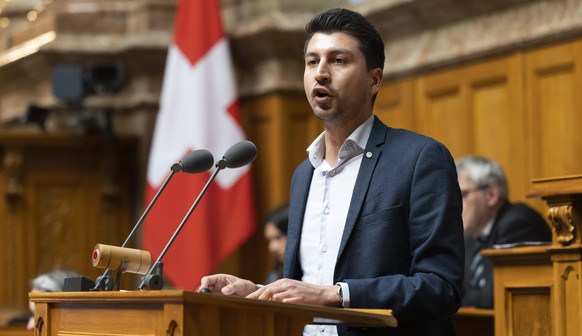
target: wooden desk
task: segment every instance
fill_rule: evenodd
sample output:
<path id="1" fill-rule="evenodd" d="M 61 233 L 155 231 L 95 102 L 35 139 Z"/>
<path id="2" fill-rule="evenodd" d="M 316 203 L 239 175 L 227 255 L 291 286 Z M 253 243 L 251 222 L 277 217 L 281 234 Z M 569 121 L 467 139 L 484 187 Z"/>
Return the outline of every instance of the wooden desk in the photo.
<path id="1" fill-rule="evenodd" d="M 58 335 L 165 335 L 212 336 L 216 335 L 231 336 L 276 336 L 299 336 L 306 324 L 341 324 L 371 327 L 395 327 L 398 323 L 389 310 L 369 310 L 345 309 L 263 301 L 211 294 L 205 294 L 175 290 L 156 291 L 102 292 L 30 293 L 30 299 L 35 303 L 36 335 L 43 336 Z"/>
<path id="2" fill-rule="evenodd" d="M 454 317 L 455 326 L 457 331 L 457 336 L 494 336 L 494 311 L 491 309 L 487 309 L 467 308 L 461 307 Z"/>

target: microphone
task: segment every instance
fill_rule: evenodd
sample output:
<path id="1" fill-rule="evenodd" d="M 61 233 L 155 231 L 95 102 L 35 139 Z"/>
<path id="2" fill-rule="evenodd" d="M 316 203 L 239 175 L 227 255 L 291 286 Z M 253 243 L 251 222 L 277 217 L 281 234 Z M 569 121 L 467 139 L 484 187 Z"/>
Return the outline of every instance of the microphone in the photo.
<path id="1" fill-rule="evenodd" d="M 140 274 L 146 274 L 151 265 L 151 256 L 149 251 L 102 244 L 97 244 L 94 249 L 92 255 L 92 262 L 94 267 L 115 270 L 120 269 L 125 272 Z"/>
<path id="2" fill-rule="evenodd" d="M 254 143 L 247 140 L 243 140 L 230 147 L 225 153 L 222 159 L 216 164 L 219 169 L 230 168 L 238 168 L 243 166 L 253 161 L 256 157 L 257 153 L 257 149 Z"/>
<path id="3" fill-rule="evenodd" d="M 184 156 L 179 162 L 174 164 L 171 169 L 174 172 L 184 171 L 185 173 L 194 174 L 202 172 L 209 170 L 214 164 L 214 159 L 211 153 L 208 150 L 201 149 L 195 150 Z"/>
<path id="4" fill-rule="evenodd" d="M 182 171 L 186 173 L 194 174 L 206 171 L 210 169 L 214 163 L 213 155 L 207 150 L 203 149 L 199 149 L 191 152 L 186 155 L 177 163 L 175 163 L 171 166 L 170 173 L 160 187 L 136 223 L 121 247 L 124 248 L 134 236 L 142 224 L 145 218 L 175 173 Z M 109 291 L 113 289 L 114 283 L 111 277 L 111 269 L 107 268 L 105 272 L 101 276 L 96 279 L 96 284 L 92 290 L 105 290 Z"/>
<path id="5" fill-rule="evenodd" d="M 243 140 L 235 144 L 228 149 L 220 160 L 216 164 L 216 169 L 209 179 L 185 216 L 166 245 L 148 272 L 144 277 L 138 289 L 143 290 L 144 288 L 157 290 L 163 288 L 163 279 L 161 273 L 162 265 L 161 260 L 164 256 L 180 232 L 214 179 L 220 171 L 226 168 L 238 168 L 246 165 L 252 162 L 257 157 L 257 149 L 254 143 L 247 140 Z M 154 273 L 155 268 L 159 271 Z"/>

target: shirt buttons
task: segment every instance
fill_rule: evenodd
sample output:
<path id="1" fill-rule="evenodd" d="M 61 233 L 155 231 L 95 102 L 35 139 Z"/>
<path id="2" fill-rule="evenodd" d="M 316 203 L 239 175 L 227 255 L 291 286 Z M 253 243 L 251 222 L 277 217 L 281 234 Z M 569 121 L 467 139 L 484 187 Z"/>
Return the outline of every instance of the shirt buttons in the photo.
<path id="1" fill-rule="evenodd" d="M 328 214 L 332 211 L 328 208 L 325 208 L 324 213 L 326 214 Z"/>
<path id="2" fill-rule="evenodd" d="M 325 245 L 323 245 L 321 249 L 321 251 L 325 253 L 326 251 L 327 253 L 327 246 Z"/>

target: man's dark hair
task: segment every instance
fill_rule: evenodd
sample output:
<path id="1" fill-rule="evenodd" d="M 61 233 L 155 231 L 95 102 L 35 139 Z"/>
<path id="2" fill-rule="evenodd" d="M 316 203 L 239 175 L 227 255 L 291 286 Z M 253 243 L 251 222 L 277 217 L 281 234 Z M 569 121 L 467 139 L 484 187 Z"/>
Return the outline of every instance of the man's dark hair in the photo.
<path id="1" fill-rule="evenodd" d="M 348 34 L 356 38 L 359 42 L 360 49 L 365 56 L 368 70 L 376 68 L 384 69 L 385 55 L 384 43 L 378 30 L 361 14 L 347 9 L 339 8 L 334 8 L 321 13 L 314 17 L 305 27 L 306 39 L 304 46 L 304 55 L 309 42 L 315 33 L 320 33 L 329 34 L 338 32 Z"/>
<path id="2" fill-rule="evenodd" d="M 267 223 L 272 223 L 276 226 L 279 231 L 285 235 L 287 235 L 288 222 L 289 212 L 289 205 L 286 203 L 279 206 L 268 213 L 264 221 L 264 225 L 269 224 Z"/>

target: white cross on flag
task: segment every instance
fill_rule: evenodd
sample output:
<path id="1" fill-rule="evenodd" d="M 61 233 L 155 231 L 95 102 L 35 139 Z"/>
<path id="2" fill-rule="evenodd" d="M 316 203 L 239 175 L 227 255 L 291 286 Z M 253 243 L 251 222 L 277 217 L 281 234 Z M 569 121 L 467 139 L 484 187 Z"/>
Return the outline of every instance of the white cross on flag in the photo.
<path id="1" fill-rule="evenodd" d="M 154 131 L 147 172 L 146 205 L 150 201 L 170 172 L 170 167 L 190 151 L 196 149 L 208 149 L 218 161 L 229 147 L 245 138 L 240 122 L 235 84 L 228 43 L 221 24 L 218 0 L 180 0 L 178 5 L 173 40 L 168 52 L 159 111 Z M 249 165 L 241 168 L 221 170 L 163 259 L 164 275 L 175 287 L 190 290 L 197 289 L 201 277 L 211 272 L 216 265 L 253 234 L 255 223 L 254 205 Z M 157 258 L 188 211 L 210 176 L 210 172 L 192 175 L 181 173 L 175 174 L 148 215 L 144 224 L 143 247 L 152 253 L 152 258 Z"/>

